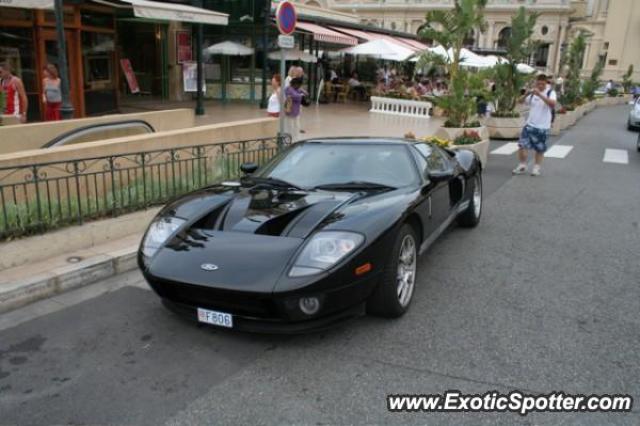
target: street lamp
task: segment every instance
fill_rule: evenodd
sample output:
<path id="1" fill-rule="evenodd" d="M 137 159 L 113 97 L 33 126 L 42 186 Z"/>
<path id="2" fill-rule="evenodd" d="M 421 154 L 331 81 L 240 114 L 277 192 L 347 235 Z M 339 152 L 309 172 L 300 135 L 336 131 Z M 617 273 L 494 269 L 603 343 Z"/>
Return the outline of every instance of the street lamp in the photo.
<path id="1" fill-rule="evenodd" d="M 58 60 L 59 76 L 61 80 L 61 88 L 62 102 L 60 110 L 63 119 L 69 119 L 73 117 L 74 109 L 69 97 L 69 89 L 68 70 L 66 50 L 66 45 L 64 25 L 64 19 L 63 0 L 55 0 L 54 7 L 58 45 Z"/>
<path id="2" fill-rule="evenodd" d="M 268 56 L 269 30 L 271 23 L 271 0 L 264 0 L 264 16 L 262 40 L 263 50 L 262 77 L 262 88 L 261 86 L 262 95 L 260 104 L 260 108 L 267 108 L 268 101 L 267 92 L 267 78 Z M 282 77 L 284 82 L 284 74 Z"/>
<path id="3" fill-rule="evenodd" d="M 195 112 L 196 115 L 204 115 L 205 111 L 203 101 L 203 59 L 202 55 L 203 35 L 203 25 L 199 22 L 196 26 L 196 50 L 197 72 L 197 96 Z M 202 0 L 195 0 L 194 5 L 202 8 L 203 4 Z"/>

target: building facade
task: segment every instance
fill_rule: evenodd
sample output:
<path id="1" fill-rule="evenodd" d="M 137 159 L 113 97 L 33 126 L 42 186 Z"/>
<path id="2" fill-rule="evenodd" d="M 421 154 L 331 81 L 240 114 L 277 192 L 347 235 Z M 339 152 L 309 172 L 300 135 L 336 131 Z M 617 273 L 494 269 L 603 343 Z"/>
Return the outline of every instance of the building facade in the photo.
<path id="1" fill-rule="evenodd" d="M 477 51 L 499 51 L 502 37 L 508 33 L 511 16 L 522 6 L 539 14 L 534 36 L 541 44 L 530 60 L 530 65 L 556 75 L 559 71 L 563 49 L 579 31 L 585 31 L 589 34 L 584 59 L 583 71 L 585 76 L 590 73 L 597 61 L 605 61 L 603 79 L 620 80 L 630 65 L 634 65 L 634 81 L 640 80 L 640 8 L 640 1 L 636 0 L 489 0 L 486 11 L 487 32 L 470 35 L 469 46 Z M 426 12 L 430 10 L 445 10 L 453 7 L 454 0 L 298 0 L 298 2 L 358 15 L 363 24 L 416 34 L 423 23 Z"/>
<path id="2" fill-rule="evenodd" d="M 584 58 L 583 71 L 585 75 L 589 74 L 598 61 L 603 61 L 605 65 L 602 78 L 606 80 L 612 79 L 619 81 L 630 65 L 634 65 L 633 81 L 640 81 L 640 0 L 582 0 L 571 2 L 574 10 L 571 20 L 571 29 L 569 37 L 575 36 L 578 32 L 583 31 L 589 35 Z"/>

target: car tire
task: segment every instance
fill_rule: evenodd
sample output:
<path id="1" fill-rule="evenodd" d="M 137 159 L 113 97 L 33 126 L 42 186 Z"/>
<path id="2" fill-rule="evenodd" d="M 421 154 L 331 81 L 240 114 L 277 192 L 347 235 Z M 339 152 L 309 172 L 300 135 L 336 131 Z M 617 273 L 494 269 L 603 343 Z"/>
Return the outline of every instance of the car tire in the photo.
<path id="1" fill-rule="evenodd" d="M 480 174 L 477 174 L 473 179 L 472 195 L 471 196 L 468 207 L 458 215 L 456 219 L 458 224 L 463 227 L 471 228 L 477 226 L 480 220 L 482 212 L 482 200 L 483 196 L 482 191 L 482 179 Z"/>
<path id="2" fill-rule="evenodd" d="M 416 230 L 409 224 L 405 223 L 398 234 L 393 247 L 392 254 L 386 264 L 380 282 L 367 302 L 367 313 L 373 315 L 389 318 L 396 318 L 402 316 L 408 309 L 414 294 L 417 274 L 418 240 Z"/>

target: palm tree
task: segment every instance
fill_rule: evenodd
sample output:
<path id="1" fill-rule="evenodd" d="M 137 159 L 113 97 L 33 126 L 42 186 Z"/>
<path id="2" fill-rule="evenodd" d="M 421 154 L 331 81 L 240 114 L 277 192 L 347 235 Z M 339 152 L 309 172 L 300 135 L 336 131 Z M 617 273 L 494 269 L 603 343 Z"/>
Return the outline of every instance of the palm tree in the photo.
<path id="1" fill-rule="evenodd" d="M 494 98 L 496 109 L 494 116 L 500 117 L 519 116 L 515 111 L 520 92 L 529 78 L 525 74 L 518 72 L 517 67 L 518 63 L 525 61 L 532 53 L 537 43 L 531 40 L 538 15 L 534 13 L 527 13 L 524 7 L 520 7 L 516 15 L 511 18 L 511 30 L 508 36 L 504 38 L 505 62 L 495 66 L 493 72 L 493 78 L 495 85 L 495 93 Z"/>
<path id="2" fill-rule="evenodd" d="M 459 68 L 461 51 L 469 34 L 474 32 L 477 29 L 484 32 L 486 28 L 486 23 L 484 19 L 484 9 L 488 0 L 456 0 L 454 6 L 453 10 L 435 10 L 427 12 L 426 17 L 426 22 L 420 31 L 419 35 L 425 39 L 430 39 L 441 45 L 448 51 L 451 49 L 452 53 L 449 66 L 449 72 L 452 82 L 458 74 Z"/>
<path id="3" fill-rule="evenodd" d="M 581 91 L 581 80 L 580 76 L 586 47 L 586 40 L 589 34 L 581 30 L 571 43 L 565 54 L 562 62 L 566 68 L 565 88 L 564 93 L 560 100 L 562 105 L 569 110 L 573 110 L 581 101 L 582 96 Z"/>
<path id="4" fill-rule="evenodd" d="M 426 15 L 426 21 L 419 33 L 420 37 L 424 39 L 429 39 L 441 45 L 446 51 L 451 53 L 444 63 L 442 57 L 428 53 L 424 55 L 419 62 L 418 67 L 426 62 L 444 65 L 449 75 L 450 83 L 450 94 L 431 100 L 443 108 L 448 116 L 445 127 L 467 127 L 470 118 L 475 112 L 475 100 L 468 95 L 479 87 L 477 76 L 471 76 L 469 72 L 460 68 L 461 53 L 469 34 L 477 30 L 484 32 L 486 25 L 484 18 L 484 9 L 488 0 L 456 0 L 452 10 L 439 10 L 429 11 Z"/>

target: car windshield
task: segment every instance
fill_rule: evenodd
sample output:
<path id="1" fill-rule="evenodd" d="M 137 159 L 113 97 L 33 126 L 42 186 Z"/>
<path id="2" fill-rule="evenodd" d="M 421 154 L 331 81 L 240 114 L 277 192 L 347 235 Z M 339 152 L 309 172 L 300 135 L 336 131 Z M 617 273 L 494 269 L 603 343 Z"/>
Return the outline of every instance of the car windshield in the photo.
<path id="1" fill-rule="evenodd" d="M 418 178 L 414 163 L 405 146 L 401 144 L 396 144 L 310 143 L 295 145 L 272 160 L 255 174 L 259 177 L 280 179 L 300 187 L 307 188 L 336 184 L 349 184 L 353 187 L 360 183 L 364 186 L 370 187 L 374 184 L 396 188 L 410 185 L 416 182 Z"/>

